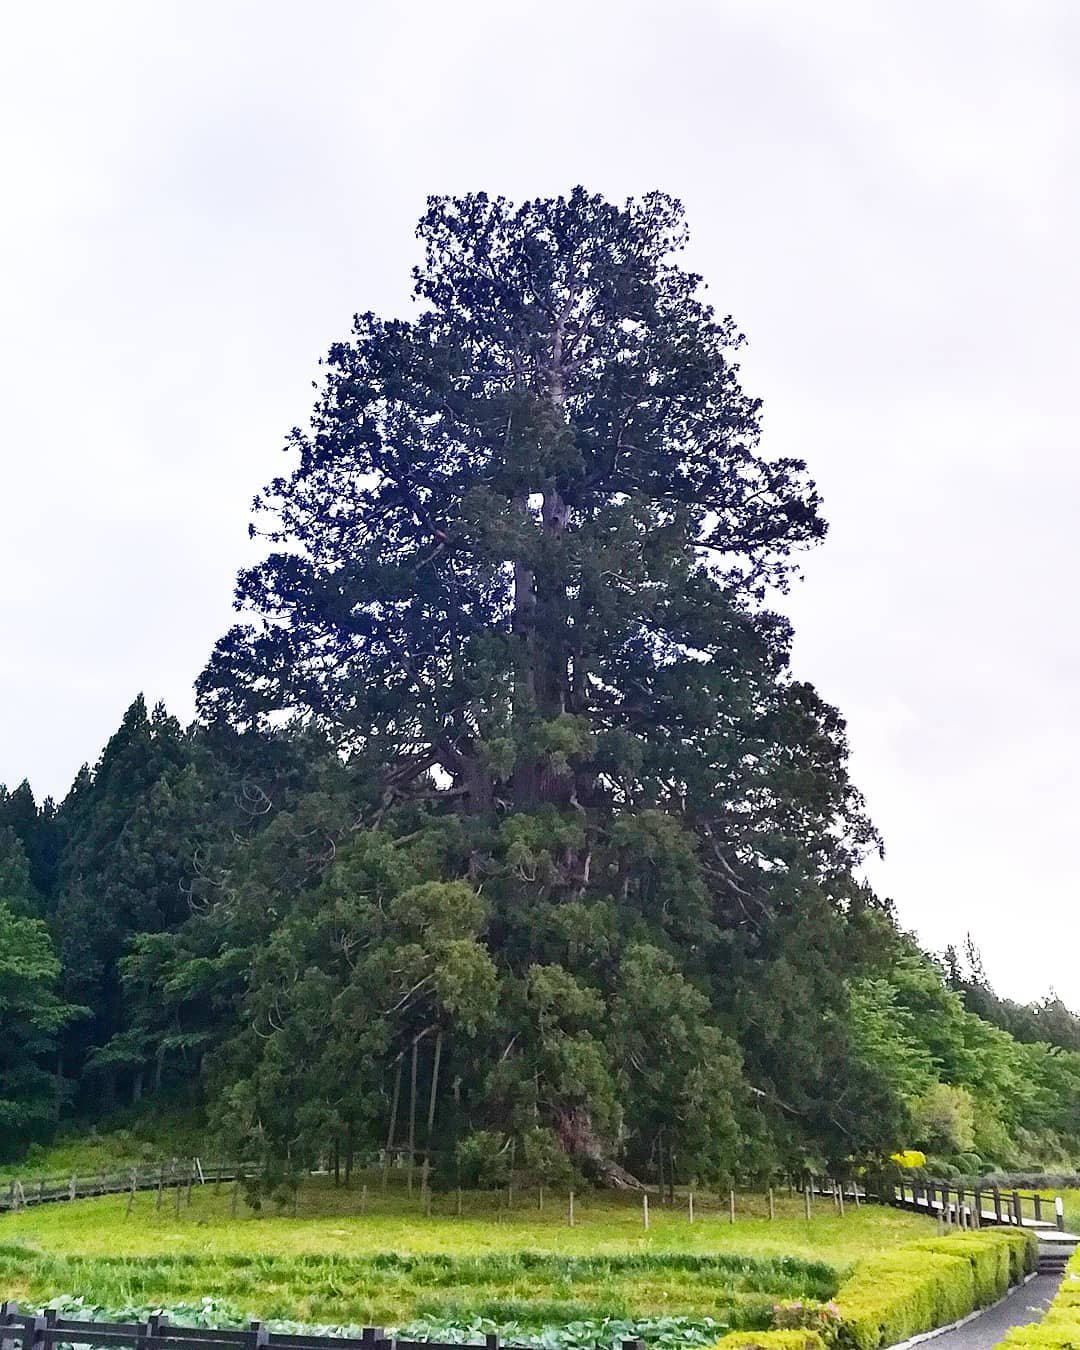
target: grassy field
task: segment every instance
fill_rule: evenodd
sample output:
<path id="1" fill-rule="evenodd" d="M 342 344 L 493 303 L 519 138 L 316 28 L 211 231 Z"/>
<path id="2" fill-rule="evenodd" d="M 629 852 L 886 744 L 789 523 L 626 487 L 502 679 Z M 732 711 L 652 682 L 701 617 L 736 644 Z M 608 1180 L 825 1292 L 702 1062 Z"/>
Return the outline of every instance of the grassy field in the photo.
<path id="1" fill-rule="evenodd" d="M 778 1196 L 776 1221 L 768 1220 L 764 1196 L 738 1196 L 738 1222 L 730 1224 L 725 1199 L 698 1195 L 694 1224 L 683 1209 L 652 1208 L 647 1233 L 636 1197 L 577 1196 L 574 1228 L 567 1223 L 566 1197 L 549 1197 L 541 1213 L 535 1197 L 522 1197 L 511 1211 L 488 1196 L 465 1195 L 463 1217 L 456 1215 L 456 1196 L 438 1197 L 431 1217 L 399 1192 L 383 1198 L 373 1178 L 367 1212 L 360 1215 L 357 1185 L 348 1192 L 318 1178 L 302 1189 L 296 1216 L 241 1206 L 233 1218 L 231 1188 L 196 1187 L 177 1215 L 169 1193 L 159 1210 L 153 1193 L 137 1194 L 130 1217 L 125 1196 L 38 1207 L 0 1218 L 0 1295 L 38 1305 L 58 1296 L 77 1295 L 111 1310 L 221 1300 L 233 1313 L 317 1323 L 401 1326 L 422 1319 L 463 1325 L 479 1315 L 501 1326 L 549 1327 L 582 1320 L 661 1317 L 712 1318 L 731 1326 L 764 1326 L 774 1300 L 791 1297 L 829 1298 L 856 1258 L 930 1232 L 927 1219 L 877 1207 L 849 1208 L 844 1218 L 821 1206 L 807 1223 L 798 1197 Z"/>
<path id="2" fill-rule="evenodd" d="M 1060 1195 L 1063 1201 L 1065 1225 L 1068 1231 L 1075 1233 L 1080 1232 L 1080 1190 L 1066 1190 L 1043 1190 L 1039 1192 L 1045 1200 L 1050 1200 L 1050 1204 L 1043 1207 L 1043 1216 L 1053 1222 L 1054 1217 L 1053 1202 L 1055 1196 Z M 1029 1207 L 1025 1207 L 1025 1214 L 1030 1213 Z"/>
<path id="3" fill-rule="evenodd" d="M 0 1164 L 0 1185 L 17 1178 L 25 1182 L 42 1177 L 70 1176 L 75 1173 L 84 1176 L 124 1170 L 135 1165 L 161 1161 L 174 1157 L 189 1158 L 199 1151 L 206 1134 L 205 1124 L 197 1113 L 173 1108 L 167 1111 L 142 1110 L 117 1113 L 100 1128 L 72 1127 L 69 1133 L 61 1133 L 45 1148 L 33 1146 L 28 1156 L 20 1161 Z"/>

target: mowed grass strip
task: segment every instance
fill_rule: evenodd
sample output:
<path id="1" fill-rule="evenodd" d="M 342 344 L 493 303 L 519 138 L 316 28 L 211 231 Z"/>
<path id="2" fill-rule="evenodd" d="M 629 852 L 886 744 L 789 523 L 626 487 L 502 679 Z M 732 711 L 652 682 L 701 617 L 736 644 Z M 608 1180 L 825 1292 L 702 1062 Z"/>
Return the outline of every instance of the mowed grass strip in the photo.
<path id="1" fill-rule="evenodd" d="M 357 1189 L 341 1191 L 321 1179 L 302 1189 L 296 1218 L 267 1207 L 255 1213 L 240 1202 L 234 1218 L 229 1188 L 196 1187 L 176 1212 L 174 1195 L 137 1194 L 129 1216 L 124 1196 L 42 1206 L 0 1218 L 0 1295 L 38 1305 L 68 1293 L 108 1308 L 221 1300 L 254 1316 L 322 1322 L 401 1325 L 417 1317 L 463 1322 L 477 1316 L 537 1326 L 592 1319 L 674 1315 L 715 1317 L 737 1327 L 765 1325 L 772 1303 L 778 1298 L 831 1298 L 841 1274 L 863 1255 L 931 1232 L 926 1218 L 878 1208 L 819 1213 L 808 1223 L 798 1211 L 799 1199 L 778 1198 L 776 1220 L 746 1217 L 731 1225 L 725 1208 L 699 1208 L 693 1225 L 683 1209 L 652 1208 L 649 1231 L 643 1229 L 639 1199 L 594 1195 L 578 1199 L 574 1228 L 566 1221 L 565 1198 L 548 1197 L 542 1213 L 526 1200 L 511 1210 L 491 1195 L 464 1197 L 465 1216 L 437 1212 L 439 1206 L 456 1208 L 456 1197 L 439 1197 L 432 1218 L 425 1217 L 416 1198 L 372 1193 L 361 1215 Z M 751 1197 L 739 1197 L 739 1210 L 750 1210 Z"/>

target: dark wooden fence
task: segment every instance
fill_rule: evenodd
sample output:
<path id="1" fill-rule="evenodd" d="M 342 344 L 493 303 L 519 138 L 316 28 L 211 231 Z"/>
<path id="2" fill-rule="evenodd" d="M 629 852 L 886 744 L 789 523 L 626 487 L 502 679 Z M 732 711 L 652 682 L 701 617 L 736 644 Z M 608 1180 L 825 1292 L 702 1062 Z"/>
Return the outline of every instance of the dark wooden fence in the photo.
<path id="1" fill-rule="evenodd" d="M 261 1322 L 251 1322 L 247 1329 L 200 1328 L 172 1324 L 164 1314 L 153 1315 L 144 1323 L 116 1323 L 71 1320 L 61 1317 L 55 1309 L 47 1309 L 40 1315 L 23 1315 L 14 1302 L 0 1304 L 0 1350 L 52 1350 L 56 1347 L 74 1346 L 124 1350 L 460 1350 L 459 1346 L 434 1342 L 414 1342 L 387 1335 L 382 1328 L 366 1327 L 359 1338 L 269 1332 Z M 488 1334 L 483 1343 L 485 1350 L 500 1350 L 500 1337 Z M 623 1341 L 623 1350 L 644 1350 L 644 1342 L 640 1340 Z"/>

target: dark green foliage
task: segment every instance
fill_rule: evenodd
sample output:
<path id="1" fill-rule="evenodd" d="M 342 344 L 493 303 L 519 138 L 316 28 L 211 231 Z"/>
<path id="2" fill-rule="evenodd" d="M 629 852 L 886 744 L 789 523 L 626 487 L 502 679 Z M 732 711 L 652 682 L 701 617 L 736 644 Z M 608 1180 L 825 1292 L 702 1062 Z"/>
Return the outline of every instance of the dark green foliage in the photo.
<path id="1" fill-rule="evenodd" d="M 659 193 L 619 208 L 577 189 L 567 198 L 514 205 L 484 196 L 432 200 L 418 231 L 426 253 L 415 280 L 425 311 L 412 323 L 358 316 L 351 339 L 332 348 L 310 432 L 292 435 L 299 466 L 258 501 L 270 540 L 285 547 L 239 578 L 237 603 L 252 616 L 221 641 L 198 687 L 205 717 L 257 729 L 274 714 L 302 711 L 377 789 L 364 820 L 404 867 L 372 909 L 371 880 L 354 869 L 371 848 L 358 837 L 282 933 L 279 967 L 302 963 L 304 974 L 264 1012 L 254 988 L 244 998 L 250 1028 L 217 1063 L 260 1063 L 237 1082 L 231 1101 L 266 1131 L 276 1079 L 303 1061 L 328 1088 L 348 1070 L 348 1121 L 326 1101 L 306 1128 L 282 1122 L 278 1148 L 387 1115 L 388 1081 L 414 1038 L 442 1033 L 447 1081 L 458 1084 L 445 1124 L 550 1129 L 585 1170 L 609 1177 L 615 1151 L 638 1167 L 720 1174 L 733 1170 L 742 1141 L 758 1138 L 761 1165 L 781 1158 L 763 1146 L 789 1109 L 830 1157 L 886 1144 L 889 1122 L 856 1130 L 835 1102 L 855 1093 L 859 1064 L 842 1050 L 792 1056 L 793 1013 L 844 1022 L 851 866 L 875 839 L 846 773 L 843 721 L 788 672 L 789 625 L 760 604 L 768 587 L 784 587 L 795 551 L 823 536 L 816 493 L 797 460 L 769 461 L 757 451 L 759 404 L 738 385 L 736 327 L 699 300 L 699 279 L 677 264 L 686 235 L 680 205 Z M 462 977 L 491 998 L 481 1013 L 432 1006 L 423 953 L 393 921 L 410 876 L 483 893 L 483 927 L 461 941 L 497 960 Z M 344 962 L 317 933 L 344 894 L 352 910 L 333 930 L 363 959 Z M 769 1031 L 738 1044 L 750 1002 Z M 357 980 L 384 997 L 346 996 Z M 790 1011 L 774 990 L 795 985 Z M 336 1050 L 338 1007 L 349 1026 Z"/>
<path id="2" fill-rule="evenodd" d="M 425 1182 L 518 1174 L 556 1182 L 714 1179 L 809 1165 L 840 1170 L 900 1147 L 945 1104 L 980 1107 L 975 1134 L 952 1143 L 998 1162 L 1023 1141 L 1080 1138 L 1080 1092 L 1054 1093 L 1054 1073 L 1080 1088 L 1080 1053 L 1025 1044 L 973 1014 L 856 875 L 877 838 L 848 774 L 844 719 L 789 670 L 791 626 L 766 603 L 787 585 L 798 553 L 825 535 L 817 494 L 800 460 L 767 458 L 759 448 L 759 403 L 739 385 L 737 327 L 702 301 L 700 279 L 678 263 L 686 236 L 680 204 L 658 192 L 620 206 L 578 190 L 518 206 L 483 194 L 431 200 L 419 227 L 418 318 L 386 321 L 365 313 L 330 351 L 310 428 L 290 435 L 291 466 L 255 503 L 271 553 L 237 580 L 240 621 L 217 645 L 198 685 L 201 724 L 189 729 L 137 699 L 93 770 L 84 768 L 61 808 L 37 807 L 27 785 L 0 795 L 0 879 L 20 913 L 48 915 L 62 957 L 65 995 L 91 1009 L 65 1038 L 63 1065 L 85 1105 L 183 1083 L 201 1085 L 224 1142 L 264 1161 L 275 1188 L 317 1157 L 413 1148 Z M 1070 1015 L 1047 1004 L 1040 1023 L 1065 1045 Z"/>
<path id="3" fill-rule="evenodd" d="M 43 922 L 15 913 L 0 900 L 0 1137 L 9 1154 L 26 1142 L 44 1136 L 56 1120 L 60 1106 L 56 1076 L 51 1070 L 60 1031 L 81 1011 L 63 1001 L 58 992 L 60 965 Z"/>
<path id="4" fill-rule="evenodd" d="M 33 892 L 43 900 L 52 895 L 55 888 L 60 841 L 56 818 L 56 806 L 50 798 L 38 807 L 29 783 L 25 780 L 16 788 L 10 792 L 0 783 L 0 838 L 10 831 L 20 843 L 26 858 Z"/>

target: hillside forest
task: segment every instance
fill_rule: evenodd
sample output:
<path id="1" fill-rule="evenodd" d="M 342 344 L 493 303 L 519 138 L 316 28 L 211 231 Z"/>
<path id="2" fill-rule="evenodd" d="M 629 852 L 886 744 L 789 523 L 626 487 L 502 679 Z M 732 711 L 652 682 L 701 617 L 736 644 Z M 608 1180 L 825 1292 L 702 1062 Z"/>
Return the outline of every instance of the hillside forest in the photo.
<path id="1" fill-rule="evenodd" d="M 792 670 L 783 598 L 803 551 L 825 538 L 822 504 L 803 462 L 767 457 L 760 440 L 761 402 L 740 385 L 738 328 L 704 300 L 702 280 L 680 262 L 688 235 L 680 203 L 658 192 L 617 205 L 581 190 L 518 205 L 483 194 L 432 198 L 419 224 L 412 318 L 361 313 L 324 359 L 311 422 L 288 435 L 283 470 L 255 500 L 252 529 L 266 548 L 236 582 L 237 622 L 208 655 L 191 726 L 136 697 L 95 764 L 83 767 L 62 802 L 38 801 L 27 781 L 0 794 L 0 1138 L 12 1158 L 58 1129 L 148 1099 L 197 1107 L 221 1155 L 257 1158 L 283 1179 L 334 1151 L 364 1159 L 413 1147 L 435 1184 L 497 1184 L 511 1166 L 553 1186 L 753 1177 L 805 1167 L 843 1172 L 903 1149 L 923 1149 L 938 1174 L 1073 1165 L 1080 1156 L 1080 1021 L 1054 996 L 1023 1006 L 994 993 L 973 942 L 934 958 L 862 878 L 862 863 L 882 843 L 850 774 L 844 718 Z"/>

